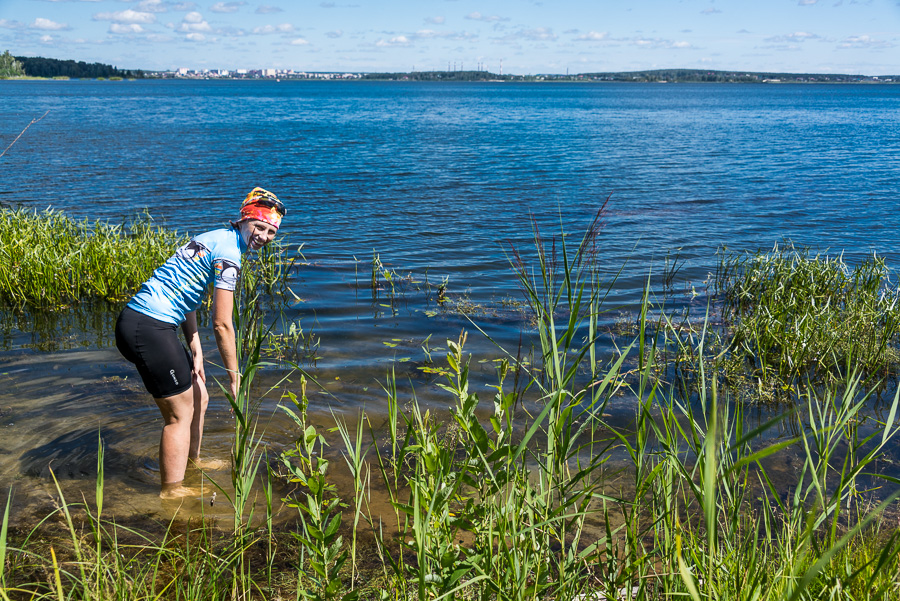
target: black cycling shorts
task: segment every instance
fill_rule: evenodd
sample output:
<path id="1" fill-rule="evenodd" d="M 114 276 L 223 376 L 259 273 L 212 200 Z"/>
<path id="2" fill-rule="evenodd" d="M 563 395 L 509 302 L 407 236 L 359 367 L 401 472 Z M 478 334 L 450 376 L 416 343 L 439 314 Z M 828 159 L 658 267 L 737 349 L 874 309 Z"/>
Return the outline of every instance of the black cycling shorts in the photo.
<path id="1" fill-rule="evenodd" d="M 185 392 L 192 386 L 193 361 L 190 353 L 183 345 L 177 334 L 177 326 L 150 317 L 126 307 L 119 315 L 116 325 L 116 346 L 126 359 L 135 364 L 147 390 L 155 398 L 165 398 Z"/>

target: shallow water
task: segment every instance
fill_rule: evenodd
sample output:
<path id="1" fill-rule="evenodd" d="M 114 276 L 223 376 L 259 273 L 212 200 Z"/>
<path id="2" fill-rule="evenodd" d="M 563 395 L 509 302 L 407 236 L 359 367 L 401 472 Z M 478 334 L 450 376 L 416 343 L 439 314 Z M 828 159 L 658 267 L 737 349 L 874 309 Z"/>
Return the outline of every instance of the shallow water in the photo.
<path id="1" fill-rule="evenodd" d="M 665 255 L 681 257 L 671 308 L 705 313 L 704 279 L 715 269 L 717 248 L 766 249 L 786 238 L 854 261 L 875 250 L 896 268 L 900 249 L 896 191 L 900 180 L 900 86 L 622 85 L 551 85 L 283 82 L 53 82 L 0 82 L 0 140 L 12 140 L 31 119 L 49 111 L 0 161 L 0 202 L 42 209 L 51 206 L 81 218 L 114 220 L 147 207 L 159 222 L 194 234 L 220 225 L 231 216 L 244 193 L 257 184 L 274 190 L 290 207 L 282 230 L 295 253 L 301 243 L 304 258 L 291 285 L 300 298 L 285 313 L 319 341 L 316 360 L 302 364 L 322 388 L 311 387 L 312 410 L 324 425 L 332 412 L 353 419 L 362 408 L 377 419 L 387 406 L 380 384 L 392 369 L 408 397 L 412 388 L 423 405 L 439 412 L 452 402 L 420 368 L 430 353 L 439 361 L 445 341 L 468 329 L 477 391 L 487 399 L 501 350 L 475 330 L 474 322 L 503 348 L 528 355 L 533 343 L 507 256 L 511 242 L 529 258 L 533 221 L 547 238 L 563 229 L 576 240 L 605 199 L 609 198 L 598 255 L 610 279 L 625 265 L 612 287 L 605 324 L 633 316 L 647 277 L 659 284 Z M 110 315 L 80 319 L 60 314 L 48 328 L 19 315 L 2 317 L 0 482 L 33 499 L 47 498 L 49 465 L 67 486 L 92 490 L 98 429 L 107 445 L 107 481 L 116 505 L 136 513 L 161 511 L 155 496 L 159 417 L 132 369 L 110 347 Z M 214 392 L 205 445 L 207 455 L 228 458 L 232 419 L 222 397 Z M 292 424 L 277 411 L 277 391 L 262 404 L 263 415 L 273 415 L 266 437 L 276 447 L 293 439 Z M 392 297 L 383 277 L 375 299 L 369 286 L 373 252 L 401 279 Z M 624 396 L 609 408 L 614 417 L 625 421 L 634 407 Z M 449 303 L 438 303 L 436 287 L 447 277 Z M 206 329 L 207 358 L 217 361 Z M 270 369 L 266 381 L 276 381 L 282 373 Z"/>

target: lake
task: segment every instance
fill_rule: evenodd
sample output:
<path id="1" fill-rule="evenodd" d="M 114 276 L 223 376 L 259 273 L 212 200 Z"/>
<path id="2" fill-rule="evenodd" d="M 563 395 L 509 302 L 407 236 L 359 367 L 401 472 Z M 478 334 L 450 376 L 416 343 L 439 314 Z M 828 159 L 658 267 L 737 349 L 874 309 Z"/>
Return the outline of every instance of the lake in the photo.
<path id="1" fill-rule="evenodd" d="M 303 252 L 291 287 L 301 299 L 288 306 L 284 323 L 297 322 L 318 340 L 317 360 L 304 365 L 323 387 L 311 399 L 324 421 L 331 411 L 353 418 L 362 407 L 376 416 L 384 412 L 385 396 L 379 385 L 392 368 L 426 407 L 446 408 L 450 401 L 419 368 L 429 351 L 440 359 L 443 342 L 467 328 L 479 392 L 487 397 L 499 349 L 475 331 L 471 320 L 511 353 L 533 343 L 508 256 L 513 246 L 530 258 L 534 223 L 547 239 L 564 231 L 574 243 L 606 200 L 599 258 L 613 284 L 605 323 L 633 319 L 646 278 L 659 282 L 667 257 L 679 257 L 673 309 L 704 313 L 704 282 L 716 265 L 716 249 L 763 250 L 786 240 L 856 261 L 875 251 L 896 268 L 900 254 L 897 190 L 900 183 L 900 85 L 727 85 L 210 81 L 0 81 L 0 144 L 4 149 L 30 121 L 46 113 L 0 160 L 0 204 L 60 210 L 79 218 L 120 220 L 146 208 L 159 223 L 192 234 L 215 228 L 234 217 L 244 195 L 257 184 L 276 193 L 289 207 L 282 229 L 291 253 Z M 72 481 L 91 480 L 98 429 L 107 443 L 108 479 L 117 483 L 118 503 L 145 512 L 158 478 L 155 465 L 159 417 L 131 368 L 112 348 L 108 319 L 84 326 L 64 320 L 53 340 L 42 339 L 28 319 L 6 317 L 0 367 L 0 483 L 24 481 L 41 495 L 49 464 Z M 227 456 L 232 421 L 220 394 L 212 403 L 205 446 L 209 454 Z M 297 435 L 275 409 L 277 396 L 263 404 L 273 445 Z M 370 287 L 373 255 L 396 277 L 393 304 L 384 278 L 376 299 Z M 436 287 L 446 281 L 446 303 L 438 303 Z M 625 420 L 632 407 L 624 398 L 617 410 Z M 206 348 L 215 347 L 207 328 Z"/>

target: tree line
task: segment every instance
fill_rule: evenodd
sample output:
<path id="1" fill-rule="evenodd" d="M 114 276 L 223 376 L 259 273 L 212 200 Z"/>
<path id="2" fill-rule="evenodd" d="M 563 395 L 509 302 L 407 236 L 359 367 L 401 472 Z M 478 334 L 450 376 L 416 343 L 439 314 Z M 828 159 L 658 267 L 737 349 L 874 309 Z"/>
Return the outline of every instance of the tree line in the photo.
<path id="1" fill-rule="evenodd" d="M 34 77 L 107 78 L 119 77 L 124 78 L 141 78 L 145 76 L 143 70 L 122 70 L 110 65 L 99 63 L 87 63 L 83 61 L 63 60 L 40 57 L 13 57 L 7 50 L 0 58 L 0 77 L 19 76 L 24 75 Z M 19 66 L 18 70 L 14 69 L 15 65 Z"/>

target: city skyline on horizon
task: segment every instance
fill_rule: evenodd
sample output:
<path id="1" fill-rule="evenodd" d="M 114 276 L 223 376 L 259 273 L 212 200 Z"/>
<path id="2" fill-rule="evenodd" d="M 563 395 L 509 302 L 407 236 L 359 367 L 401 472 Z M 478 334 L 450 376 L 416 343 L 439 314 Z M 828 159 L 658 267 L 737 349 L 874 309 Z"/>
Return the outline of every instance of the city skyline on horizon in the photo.
<path id="1" fill-rule="evenodd" d="M 640 71 L 658 69 L 699 69 L 758 72 L 890 75 L 900 71 L 900 0 L 762 0 L 752 5 L 731 0 L 651 0 L 636 8 L 609 2 L 590 3 L 584 0 L 561 0 L 551 5 L 535 1 L 429 0 L 383 6 L 361 0 L 340 3 L 329 0 L 287 3 L 276 0 L 195 3 L 163 0 L 0 0 L 0 48 L 18 55 L 99 62 L 125 69 L 165 70 L 190 69 L 288 69 L 311 72 L 387 72 L 484 70 L 513 75 Z"/>

